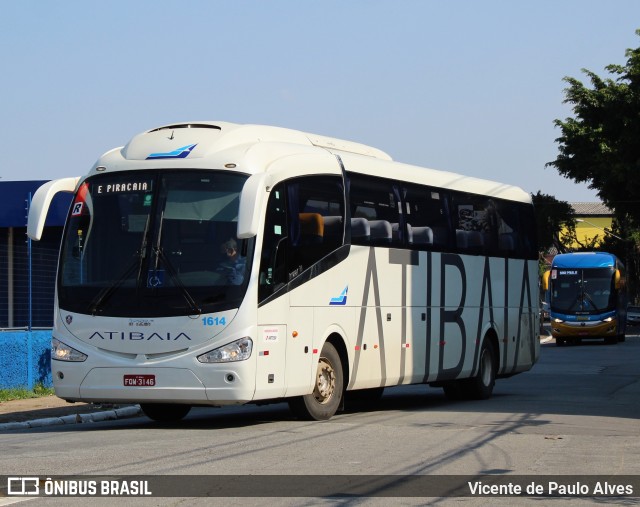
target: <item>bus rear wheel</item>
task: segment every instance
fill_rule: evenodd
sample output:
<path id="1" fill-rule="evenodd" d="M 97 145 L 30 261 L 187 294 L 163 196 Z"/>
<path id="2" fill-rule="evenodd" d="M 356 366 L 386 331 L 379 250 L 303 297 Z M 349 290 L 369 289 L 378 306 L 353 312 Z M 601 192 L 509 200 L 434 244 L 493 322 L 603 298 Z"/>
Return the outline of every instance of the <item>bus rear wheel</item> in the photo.
<path id="1" fill-rule="evenodd" d="M 191 405 L 175 404 L 167 404 L 141 403 L 140 406 L 145 415 L 151 419 L 158 422 L 176 422 L 184 418 L 189 412 L 191 408 Z"/>
<path id="2" fill-rule="evenodd" d="M 480 354 L 479 366 L 477 375 L 469 380 L 468 389 L 469 397 L 473 399 L 488 399 L 492 394 L 495 383 L 497 367 L 496 355 L 493 344 L 489 339 L 485 339 Z"/>
<path id="3" fill-rule="evenodd" d="M 444 384 L 443 387 L 446 397 L 453 400 L 468 399 L 474 399 L 478 400 L 490 398 L 495 384 L 497 366 L 497 359 L 493 343 L 487 338 L 481 347 L 478 371 L 473 378 L 450 381 Z"/>
<path id="4" fill-rule="evenodd" d="M 328 420 L 336 413 L 342 402 L 344 381 L 343 376 L 342 363 L 339 355 L 332 343 L 326 342 L 322 349 L 317 367 L 314 390 L 311 394 L 293 398 L 289 400 L 290 409 L 298 418 L 308 420 Z"/>

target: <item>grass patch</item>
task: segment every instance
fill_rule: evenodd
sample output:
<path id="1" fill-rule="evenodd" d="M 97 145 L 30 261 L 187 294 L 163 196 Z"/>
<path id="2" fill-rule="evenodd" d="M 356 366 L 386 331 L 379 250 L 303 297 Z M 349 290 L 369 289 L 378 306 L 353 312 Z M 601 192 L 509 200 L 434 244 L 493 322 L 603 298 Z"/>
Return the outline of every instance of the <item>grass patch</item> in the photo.
<path id="1" fill-rule="evenodd" d="M 54 389 L 49 387 L 45 387 L 41 384 L 37 384 L 33 389 L 22 388 L 0 389 L 0 402 L 3 402 L 22 399 L 36 398 L 55 395 Z"/>

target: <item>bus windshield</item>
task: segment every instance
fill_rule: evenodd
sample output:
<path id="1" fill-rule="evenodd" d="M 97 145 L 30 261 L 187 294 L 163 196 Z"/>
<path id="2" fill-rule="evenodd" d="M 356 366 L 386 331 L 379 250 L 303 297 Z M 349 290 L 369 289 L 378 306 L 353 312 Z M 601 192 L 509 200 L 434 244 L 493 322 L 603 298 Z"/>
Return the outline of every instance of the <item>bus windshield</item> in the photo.
<path id="1" fill-rule="evenodd" d="M 97 175 L 87 179 L 80 186 L 73 201 L 63 239 L 58 282 L 59 308 L 74 312 L 107 316 L 154 317 L 209 313 L 238 307 L 246 290 L 252 245 L 243 245 L 236 239 L 237 219 L 240 193 L 247 176 L 235 173 L 208 171 L 142 171 Z"/>
<path id="2" fill-rule="evenodd" d="M 551 297 L 550 306 L 553 311 L 569 314 L 575 313 L 588 314 L 602 313 L 616 308 L 614 268 L 593 268 L 589 269 L 557 269 L 551 276 Z"/>

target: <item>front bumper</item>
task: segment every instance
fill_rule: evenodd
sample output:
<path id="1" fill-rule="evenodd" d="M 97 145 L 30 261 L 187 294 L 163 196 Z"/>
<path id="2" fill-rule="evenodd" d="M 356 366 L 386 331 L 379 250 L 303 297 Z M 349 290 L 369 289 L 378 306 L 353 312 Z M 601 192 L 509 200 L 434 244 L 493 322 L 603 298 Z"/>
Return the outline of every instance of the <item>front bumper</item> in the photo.
<path id="1" fill-rule="evenodd" d="M 551 326 L 552 336 L 555 338 L 586 338 L 593 337 L 595 338 L 613 336 L 617 335 L 617 323 L 615 319 L 609 322 L 597 321 L 591 322 L 587 321 L 581 322 L 571 322 L 567 321 L 560 323 L 551 321 Z"/>
<path id="2" fill-rule="evenodd" d="M 187 368 L 139 367 L 124 368 L 120 367 L 94 367 L 87 374 L 75 365 L 53 361 L 54 388 L 57 396 L 64 399 L 75 401 L 123 403 L 142 402 L 158 402 L 206 405 L 220 405 L 243 404 L 252 400 L 255 390 L 254 382 L 245 381 L 242 370 L 235 365 L 226 365 L 216 368 L 216 372 L 205 379 L 200 379 L 194 372 Z M 154 386 L 125 386 L 123 380 L 125 375 L 154 375 Z"/>

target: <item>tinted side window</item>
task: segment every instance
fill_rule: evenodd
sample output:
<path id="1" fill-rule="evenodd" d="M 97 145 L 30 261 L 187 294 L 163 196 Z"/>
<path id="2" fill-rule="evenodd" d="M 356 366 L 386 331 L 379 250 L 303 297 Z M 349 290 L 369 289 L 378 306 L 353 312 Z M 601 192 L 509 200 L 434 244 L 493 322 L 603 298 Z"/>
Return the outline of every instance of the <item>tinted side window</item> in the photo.
<path id="1" fill-rule="evenodd" d="M 288 279 L 291 280 L 343 244 L 344 230 L 344 192 L 341 178 L 330 176 L 311 176 L 287 181 L 288 221 L 289 225 L 288 232 Z"/>
<path id="2" fill-rule="evenodd" d="M 505 201 L 498 204 L 498 210 L 500 214 L 500 224 L 498 239 L 501 255 L 508 257 L 519 257 L 525 259 L 536 259 L 538 250 L 536 235 L 535 219 L 533 211 L 533 206 L 521 203 Z"/>
<path id="3" fill-rule="evenodd" d="M 453 210 L 456 239 L 456 250 L 462 253 L 481 254 L 492 256 L 510 257 L 534 259 L 537 255 L 534 218 L 532 206 L 521 203 L 490 198 L 484 196 L 455 192 L 453 199 Z"/>
<path id="4" fill-rule="evenodd" d="M 393 246 L 402 246 L 405 238 L 405 231 L 400 206 L 400 198 L 396 187 L 391 180 L 370 177 L 357 174 L 349 174 L 349 181 L 350 186 L 351 238 L 353 244 L 362 245 Z"/>
<path id="5" fill-rule="evenodd" d="M 455 192 L 453 196 L 453 217 L 455 233 L 456 250 L 462 253 L 495 255 L 497 251 L 497 230 L 496 205 L 493 199 L 480 195 Z"/>
<path id="6" fill-rule="evenodd" d="M 447 194 L 439 189 L 414 185 L 407 185 L 403 192 L 406 205 L 406 231 L 409 245 L 420 249 L 433 250 L 444 250 L 450 246 L 451 239 Z"/>
<path id="7" fill-rule="evenodd" d="M 311 278 L 339 262 L 339 258 L 328 255 L 342 246 L 345 230 L 345 221 L 344 192 L 341 178 L 336 176 L 313 176 L 294 179 L 277 184 L 270 193 L 267 205 L 259 279 L 259 301 L 263 301 L 283 289 L 295 278 L 301 284 L 299 275 L 306 273 Z M 312 275 L 306 270 L 315 265 Z"/>

